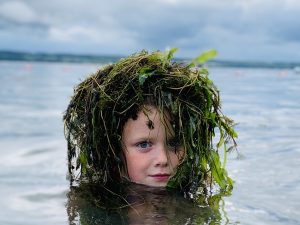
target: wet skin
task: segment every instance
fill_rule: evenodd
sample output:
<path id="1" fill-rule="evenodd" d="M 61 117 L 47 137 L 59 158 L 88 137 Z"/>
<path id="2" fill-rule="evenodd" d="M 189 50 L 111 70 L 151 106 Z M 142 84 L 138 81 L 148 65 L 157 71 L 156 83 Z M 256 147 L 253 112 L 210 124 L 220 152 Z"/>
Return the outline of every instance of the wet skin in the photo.
<path id="1" fill-rule="evenodd" d="M 155 107 L 147 106 L 147 115 L 142 111 L 139 112 L 136 120 L 130 119 L 125 124 L 122 135 L 122 139 L 124 147 L 124 153 L 127 165 L 128 175 L 131 181 L 140 184 L 156 187 L 165 187 L 171 176 L 173 176 L 179 163 L 180 158 L 178 152 L 183 152 L 181 147 L 174 139 L 174 132 L 170 129 L 166 129 L 166 125 L 170 128 L 170 123 L 167 116 L 162 116 Z M 164 123 L 162 121 L 164 117 Z"/>

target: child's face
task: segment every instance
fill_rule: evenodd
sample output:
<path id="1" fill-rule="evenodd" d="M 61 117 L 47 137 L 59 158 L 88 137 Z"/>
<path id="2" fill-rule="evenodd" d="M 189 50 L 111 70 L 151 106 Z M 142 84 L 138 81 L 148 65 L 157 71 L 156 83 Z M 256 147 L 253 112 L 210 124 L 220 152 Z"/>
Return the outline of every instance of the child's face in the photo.
<path id="1" fill-rule="evenodd" d="M 169 179 L 175 172 L 180 160 L 180 157 L 183 153 L 183 148 L 176 139 L 174 141 L 174 132 L 170 128 L 170 123 L 165 115 L 165 125 L 164 125 L 160 114 L 155 107 L 147 106 L 147 115 L 145 115 L 143 111 L 139 112 L 136 120 L 130 119 L 125 124 L 122 135 L 122 138 L 124 146 L 124 153 L 126 160 L 129 178 L 133 182 L 150 186 L 161 187 L 165 187 Z M 165 128 L 167 124 L 168 129 Z"/>

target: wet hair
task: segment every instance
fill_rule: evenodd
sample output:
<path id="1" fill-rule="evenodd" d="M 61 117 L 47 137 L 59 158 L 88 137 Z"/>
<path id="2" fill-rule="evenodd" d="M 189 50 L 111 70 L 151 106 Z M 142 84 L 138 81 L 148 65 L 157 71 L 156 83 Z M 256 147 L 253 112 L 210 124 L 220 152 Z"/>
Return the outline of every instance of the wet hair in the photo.
<path id="1" fill-rule="evenodd" d="M 186 153 L 175 174 L 168 183 L 168 187 L 184 190 L 188 192 L 196 192 L 210 179 L 210 185 L 217 184 L 223 190 L 230 190 L 232 186 L 232 181 L 227 175 L 226 170 L 221 163 L 219 157 L 218 150 L 222 145 L 226 151 L 232 150 L 225 145 L 231 141 L 234 147 L 236 134 L 232 127 L 234 122 L 220 112 L 220 102 L 219 93 L 212 81 L 208 77 L 207 69 L 193 67 L 189 65 L 172 61 L 171 55 L 160 51 L 149 53 L 145 51 L 141 51 L 110 65 L 103 67 L 80 83 L 75 89 L 69 105 L 64 115 L 65 129 L 65 135 L 68 142 L 68 165 L 71 185 L 92 184 L 99 184 L 103 186 L 123 182 L 122 175 L 125 165 L 121 157 L 122 149 L 121 139 L 124 125 L 128 119 L 136 119 L 138 114 L 144 105 L 153 105 L 162 113 L 166 109 L 172 118 L 171 122 L 172 128 L 181 140 Z M 217 131 L 219 138 L 215 147 L 213 144 L 213 138 Z"/>

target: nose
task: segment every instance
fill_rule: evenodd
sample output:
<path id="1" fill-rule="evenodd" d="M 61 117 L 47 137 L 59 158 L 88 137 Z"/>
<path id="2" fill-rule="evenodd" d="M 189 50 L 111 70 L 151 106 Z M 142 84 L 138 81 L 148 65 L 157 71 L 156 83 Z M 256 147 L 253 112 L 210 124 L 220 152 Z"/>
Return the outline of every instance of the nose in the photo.
<path id="1" fill-rule="evenodd" d="M 155 158 L 155 166 L 158 167 L 164 167 L 168 166 L 168 159 L 167 150 L 165 146 L 161 146 L 157 148 L 157 150 Z"/>

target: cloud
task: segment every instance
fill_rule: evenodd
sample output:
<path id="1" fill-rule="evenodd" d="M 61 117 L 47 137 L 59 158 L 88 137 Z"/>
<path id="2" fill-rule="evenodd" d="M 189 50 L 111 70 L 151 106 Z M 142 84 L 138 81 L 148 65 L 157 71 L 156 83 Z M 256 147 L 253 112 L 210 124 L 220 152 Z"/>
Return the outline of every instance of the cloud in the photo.
<path id="1" fill-rule="evenodd" d="M 5 2 L 0 5 L 0 13 L 1 17 L 7 20 L 12 21 L 18 23 L 30 23 L 36 21 L 37 17 L 36 18 L 36 14 L 26 3 L 19 1 L 11 1 L 9 2 Z"/>
<path id="2" fill-rule="evenodd" d="M 298 56 L 292 48 L 300 47 L 300 34 L 299 30 L 300 24 L 300 0 L 226 0 L 212 0 L 208 1 L 200 0 L 112 0 L 108 1 L 86 0 L 64 0 L 40 1 L 32 0 L 14 1 L 2 0 L 0 7 L 0 37 L 3 43 L 9 43 L 3 39 L 15 34 L 16 28 L 21 38 L 19 42 L 33 43 L 32 39 L 41 44 L 37 46 L 28 45 L 27 48 L 35 49 L 39 47 L 40 51 L 77 51 L 81 53 L 111 53 L 128 54 L 143 48 L 152 50 L 175 46 L 180 48 L 181 56 L 193 56 L 202 50 L 210 48 L 218 49 L 221 57 L 231 59 L 243 57 L 250 59 L 265 58 L 268 53 L 270 58 L 282 52 L 288 56 Z M 5 44 L 0 44 L 0 49 Z"/>
<path id="3" fill-rule="evenodd" d="M 15 35 L 19 34 L 24 33 L 31 35 L 42 35 L 41 31 L 47 31 L 48 25 L 39 20 L 38 16 L 34 9 L 24 2 L 18 1 L 7 1 L 0 4 L 0 28 L 2 32 L 11 33 L 11 35 Z"/>
<path id="4" fill-rule="evenodd" d="M 135 35 L 125 30 L 105 29 L 94 29 L 94 27 L 70 26 L 72 27 L 62 28 L 53 27 L 49 30 L 49 34 L 48 38 L 52 41 L 57 41 L 63 43 L 72 43 L 77 44 L 75 43 L 82 42 L 91 43 L 99 45 L 104 45 L 110 42 L 115 43 L 115 47 L 121 44 L 125 44 L 129 47 L 134 47 L 134 40 L 133 36 Z M 124 37 L 121 40 L 120 37 Z"/>

